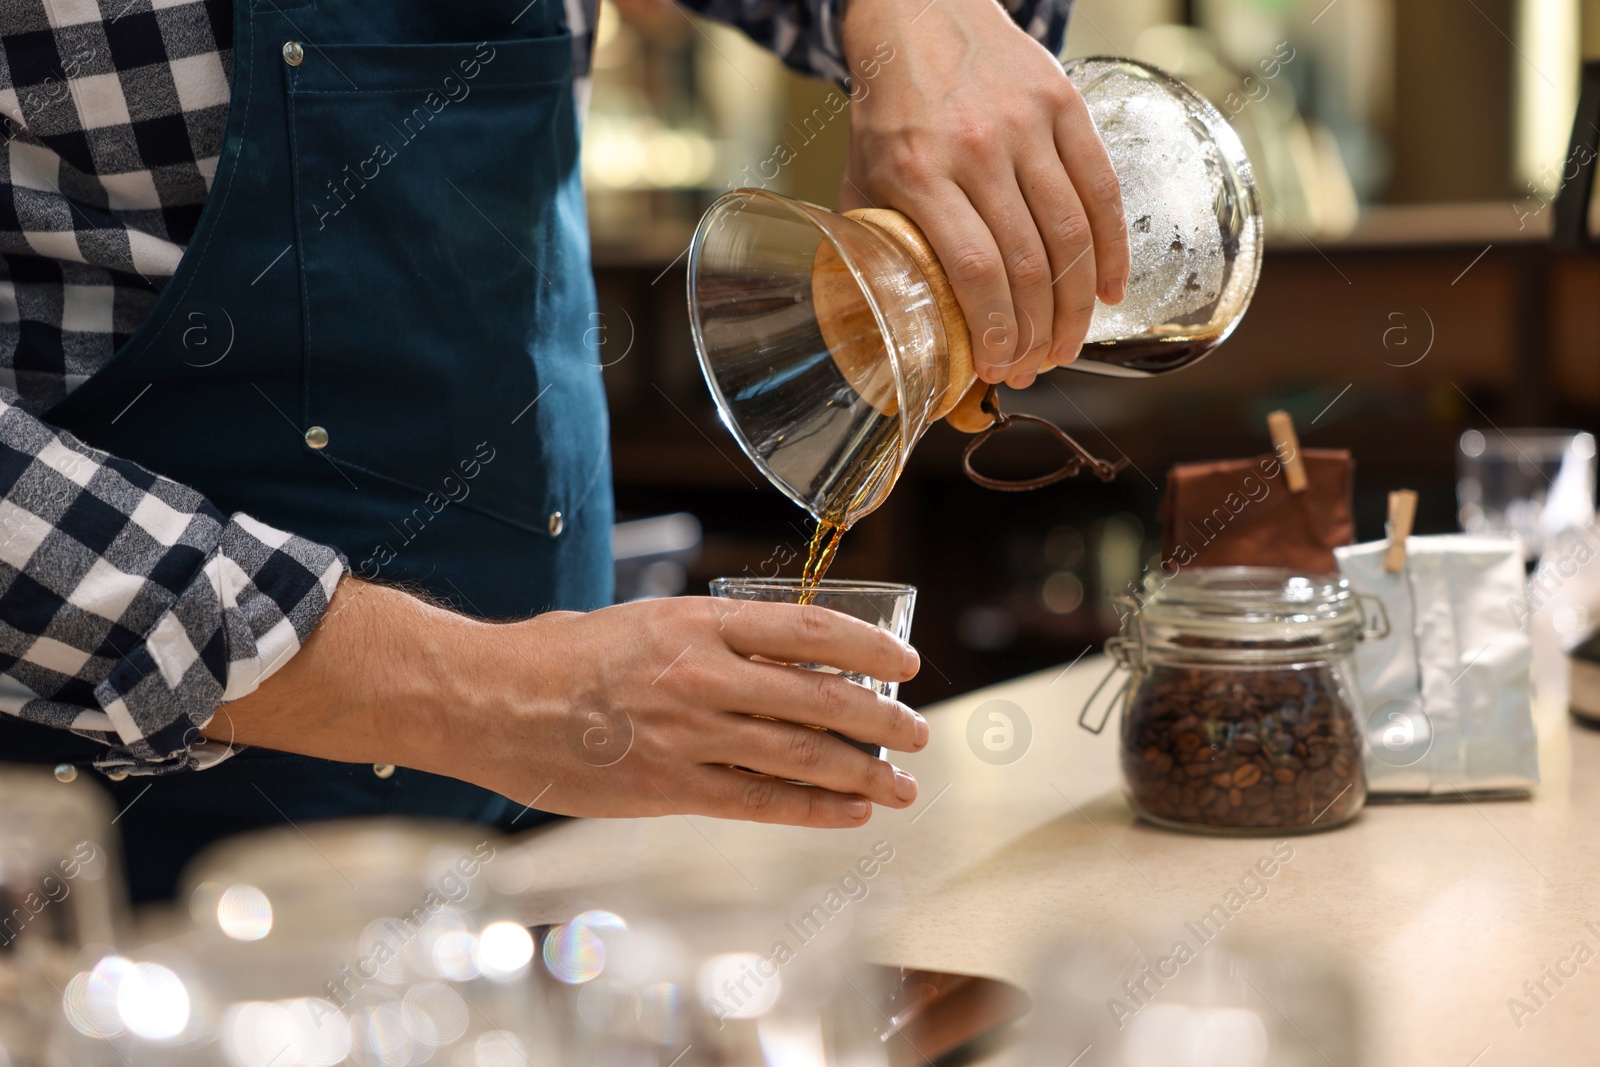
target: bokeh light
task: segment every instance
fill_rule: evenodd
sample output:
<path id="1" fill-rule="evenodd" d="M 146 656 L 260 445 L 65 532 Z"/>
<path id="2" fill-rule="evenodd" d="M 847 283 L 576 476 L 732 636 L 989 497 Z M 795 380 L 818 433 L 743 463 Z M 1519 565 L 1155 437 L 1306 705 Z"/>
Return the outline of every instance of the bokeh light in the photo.
<path id="1" fill-rule="evenodd" d="M 494 1030 L 479 1035 L 472 1045 L 463 1047 L 455 1058 L 452 1067 L 528 1067 L 530 1060 L 525 1047 L 520 1039 L 510 1031 Z"/>
<path id="2" fill-rule="evenodd" d="M 484 975 L 491 978 L 507 978 L 517 975 L 527 967 L 534 955 L 534 945 L 529 931 L 517 922 L 499 921 L 489 924 L 479 935 L 475 958 L 479 968 Z"/>
<path id="3" fill-rule="evenodd" d="M 698 974 L 698 990 L 705 1009 L 718 1019 L 731 1018 L 739 1019 L 756 1018 L 768 1012 L 777 1002 L 783 986 L 775 964 L 751 952 L 735 952 L 713 956 L 702 965 Z"/>
<path id="4" fill-rule="evenodd" d="M 274 1002 L 245 1002 L 230 1005 L 223 1015 L 220 1037 L 223 1049 L 229 1060 L 238 1067 L 265 1067 L 274 1062 L 299 1063 L 298 1049 L 293 1047 L 297 1036 L 293 1018 L 285 1006 Z"/>
<path id="5" fill-rule="evenodd" d="M 147 962 L 135 964 L 123 974 L 116 990 L 116 1007 L 123 1024 L 132 1033 L 150 1040 L 164 1041 L 175 1037 L 182 1032 L 190 1017 L 190 1000 L 187 988 L 174 972 L 161 964 Z"/>
<path id="6" fill-rule="evenodd" d="M 411 931 L 397 919 L 385 918 L 368 923 L 357 942 L 361 963 L 358 969 L 364 974 L 371 974 L 384 984 L 397 985 L 405 982 L 405 966 L 401 958 L 401 951 L 412 937 Z"/>
<path id="7" fill-rule="evenodd" d="M 353 1041 L 352 1053 L 358 1063 L 394 1067 L 407 1067 L 425 1062 L 432 1056 L 432 1047 L 416 1041 L 406 1027 L 402 1005 L 396 1001 L 357 1011 L 351 1026 Z"/>
<path id="8" fill-rule="evenodd" d="M 68 1021 L 77 1031 L 90 1037 L 106 1039 L 122 1034 L 126 1029 L 117 1008 L 117 992 L 123 978 L 134 966 L 132 961 L 120 956 L 107 956 L 99 961 L 91 971 L 78 973 L 69 982 L 63 994 L 63 1009 Z"/>
<path id="9" fill-rule="evenodd" d="M 235 1067 L 332 1067 L 345 1061 L 351 1048 L 349 1021 L 335 1004 L 320 998 L 299 998 L 273 1002 L 255 1001 L 232 1004 L 223 1014 L 219 1035 L 224 1053 Z"/>
<path id="10" fill-rule="evenodd" d="M 468 981 L 479 976 L 480 971 L 476 961 L 477 941 L 475 925 L 461 909 L 447 904 L 438 908 L 421 926 L 414 938 L 402 939 L 404 961 L 413 974 L 431 978 L 444 978 L 454 981 Z"/>
<path id="11" fill-rule="evenodd" d="M 477 977 L 481 972 L 478 960 L 479 938 L 466 930 L 452 930 L 440 934 L 434 941 L 431 957 L 433 966 L 439 975 L 452 981 L 467 981 Z"/>
<path id="12" fill-rule="evenodd" d="M 469 1021 L 469 1008 L 462 996 L 452 987 L 444 983 L 422 983 L 407 990 L 402 1001 L 402 1021 L 407 1030 L 418 1042 L 434 1046 L 442 1046 L 456 1042 L 465 1034 Z"/>
<path id="13" fill-rule="evenodd" d="M 627 924 L 620 916 L 608 911 L 593 910 L 584 912 L 570 922 L 550 931 L 545 940 L 542 954 L 546 968 L 556 979 L 569 984 L 579 984 L 590 981 L 602 973 L 606 965 L 606 948 L 599 931 L 627 930 Z"/>
<path id="14" fill-rule="evenodd" d="M 220 894 L 216 907 L 216 920 L 224 935 L 238 941 L 255 941 L 264 938 L 272 929 L 273 915 L 271 903 L 264 892 L 251 885 L 232 885 Z"/>
<path id="15" fill-rule="evenodd" d="M 1056 614 L 1069 614 L 1075 611 L 1082 605 L 1084 597 L 1084 588 L 1082 582 L 1075 573 L 1065 570 L 1053 572 L 1045 581 L 1041 589 L 1041 599 L 1048 610 Z"/>

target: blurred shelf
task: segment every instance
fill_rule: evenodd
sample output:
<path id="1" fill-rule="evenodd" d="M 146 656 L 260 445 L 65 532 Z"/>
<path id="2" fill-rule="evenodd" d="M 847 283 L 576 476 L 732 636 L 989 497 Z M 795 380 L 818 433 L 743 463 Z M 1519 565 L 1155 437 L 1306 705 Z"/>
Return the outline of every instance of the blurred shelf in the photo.
<path id="1" fill-rule="evenodd" d="M 1355 248 L 1432 247 L 1494 243 L 1533 244 L 1549 240 L 1555 207 L 1547 203 L 1541 211 L 1539 202 L 1531 198 L 1526 201 L 1500 201 L 1398 205 L 1373 205 L 1363 209 L 1354 228 L 1346 235 L 1315 240 L 1321 247 Z M 1305 242 L 1290 240 L 1269 242 L 1268 249 L 1293 248 Z"/>
<path id="2" fill-rule="evenodd" d="M 1341 235 L 1276 235 L 1267 242 L 1267 254 L 1305 250 L 1428 249 L 1489 244 L 1535 245 L 1549 240 L 1555 207 L 1532 198 L 1524 200 L 1398 205 L 1374 205 L 1364 208 L 1351 232 Z M 694 231 L 697 216 L 691 213 L 673 217 L 608 225 L 597 216 L 592 254 L 596 268 L 654 268 L 658 271 L 680 261 Z M 689 193 L 708 204 L 721 189 Z"/>

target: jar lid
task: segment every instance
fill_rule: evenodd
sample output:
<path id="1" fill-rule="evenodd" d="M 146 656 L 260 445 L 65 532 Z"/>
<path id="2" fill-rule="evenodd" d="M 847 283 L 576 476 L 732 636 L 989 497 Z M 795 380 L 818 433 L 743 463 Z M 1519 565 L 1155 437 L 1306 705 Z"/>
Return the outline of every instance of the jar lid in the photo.
<path id="1" fill-rule="evenodd" d="M 1265 652 L 1318 654 L 1350 647 L 1362 636 L 1365 621 L 1361 606 L 1345 579 L 1331 574 L 1307 574 L 1285 568 L 1238 567 L 1192 568 L 1170 578 L 1155 571 L 1146 577 L 1143 605 L 1136 613 L 1138 634 L 1149 649 L 1213 650 L 1221 654 L 1236 651 L 1252 657 Z"/>

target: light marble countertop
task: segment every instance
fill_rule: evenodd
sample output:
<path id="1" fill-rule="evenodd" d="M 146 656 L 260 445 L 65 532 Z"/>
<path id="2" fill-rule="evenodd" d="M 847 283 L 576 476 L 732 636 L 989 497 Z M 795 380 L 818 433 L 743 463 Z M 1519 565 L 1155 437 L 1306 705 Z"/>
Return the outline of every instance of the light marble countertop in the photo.
<path id="1" fill-rule="evenodd" d="M 658 819 L 569 822 L 526 836 L 516 856 L 533 873 L 535 922 L 560 917 L 562 887 L 624 880 L 740 879 L 757 886 L 798 865 L 818 881 L 833 881 L 880 840 L 895 850 L 859 905 L 857 929 L 871 958 L 898 965 L 987 974 L 1027 985 L 1039 948 L 1058 935 L 1088 928 L 1177 931 L 1220 899 L 1271 847 L 1273 839 L 1205 837 L 1164 831 L 1136 821 L 1119 794 L 1114 723 L 1098 737 L 1077 726 L 1078 710 L 1108 664 L 1095 657 L 928 707 L 933 739 L 925 752 L 902 759 L 922 785 L 918 802 L 908 811 L 878 810 L 866 826 L 845 832 L 772 827 L 677 815 Z M 1539 712 L 1542 784 L 1533 800 L 1370 805 L 1351 825 L 1291 839 L 1295 857 L 1271 880 L 1268 895 L 1240 911 L 1229 926 L 1247 936 L 1296 942 L 1339 958 L 1353 978 L 1361 1007 L 1365 1067 L 1473 1067 L 1594 1062 L 1600 1038 L 1600 959 L 1592 960 L 1518 1027 L 1506 1002 L 1581 939 L 1600 952 L 1600 940 L 1584 924 L 1600 925 L 1600 733 L 1572 728 L 1559 705 Z M 1019 760 L 1001 767 L 980 760 L 966 739 L 973 710 L 989 700 L 1007 700 L 1026 713 L 1033 737 Z M 1015 1049 L 987 1062 L 1017 1062 Z"/>

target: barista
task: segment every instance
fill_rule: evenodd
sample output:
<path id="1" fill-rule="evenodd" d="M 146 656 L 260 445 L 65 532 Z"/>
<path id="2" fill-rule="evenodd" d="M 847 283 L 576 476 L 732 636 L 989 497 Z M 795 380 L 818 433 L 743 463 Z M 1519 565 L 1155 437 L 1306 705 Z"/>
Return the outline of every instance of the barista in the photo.
<path id="1" fill-rule="evenodd" d="M 428 814 L 523 828 L 552 813 L 598 816 L 692 813 L 824 827 L 858 826 L 876 804 L 907 807 L 918 791 L 911 776 L 806 726 L 832 727 L 903 752 L 923 747 L 929 727 L 912 709 L 839 679 L 778 664 L 812 661 L 893 681 L 913 676 L 918 654 L 880 629 L 822 610 L 688 598 L 610 606 L 612 511 L 602 379 L 585 341 L 595 308 L 577 156 L 594 5 L 512 0 L 346 4 L 292 0 L 13 1 L 0 23 L 8 165 L 0 179 L 0 459 L 0 756 L 93 773 L 114 794 L 136 898 L 170 894 L 180 864 L 210 840 L 251 827 L 358 814 Z M 898 208 L 927 232 L 970 322 L 980 376 L 1018 386 L 1075 357 L 1095 299 L 1120 300 L 1129 271 L 1117 181 L 1079 97 L 1052 57 L 1064 31 L 1068 0 L 786 0 L 689 0 L 819 75 L 873 82 L 856 96 L 841 205 Z"/>

